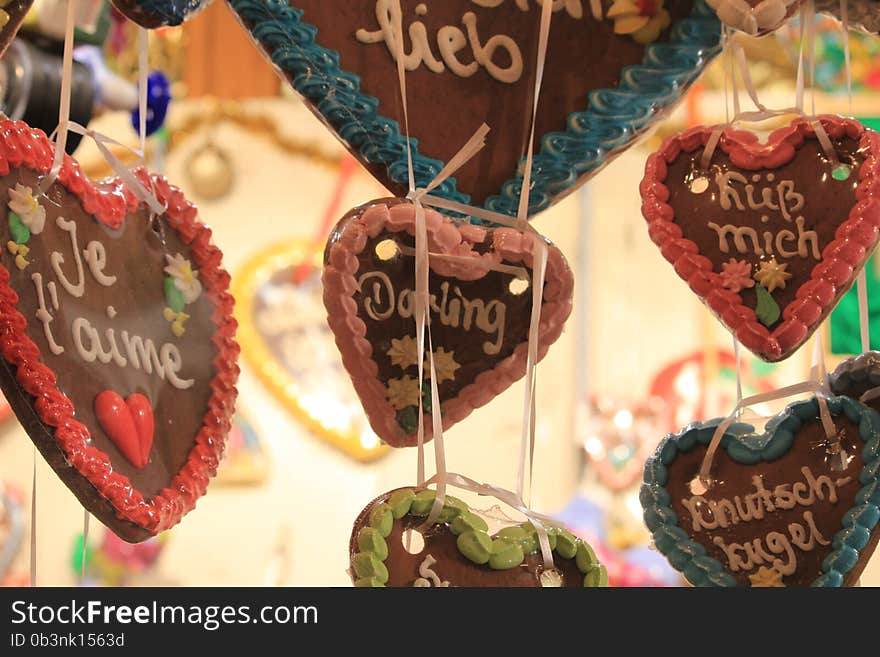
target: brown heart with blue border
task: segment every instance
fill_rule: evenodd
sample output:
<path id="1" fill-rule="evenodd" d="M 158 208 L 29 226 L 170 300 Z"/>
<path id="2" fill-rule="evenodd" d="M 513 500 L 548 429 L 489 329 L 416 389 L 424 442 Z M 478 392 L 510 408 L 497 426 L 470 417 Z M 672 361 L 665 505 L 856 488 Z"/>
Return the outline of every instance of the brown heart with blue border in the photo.
<path id="1" fill-rule="evenodd" d="M 675 104 L 720 49 L 720 22 L 702 0 L 661 0 L 639 3 L 628 0 L 570 0 L 555 4 L 536 124 L 536 142 L 530 192 L 530 215 L 566 195 L 630 145 Z M 511 215 L 517 211 L 522 179 L 522 163 L 529 137 L 541 6 L 532 1 L 400 0 L 401 18 L 405 38 L 408 123 L 417 186 L 426 186 L 484 122 L 491 126 L 484 149 L 435 190 L 434 194 Z M 403 197 L 408 189 L 407 149 L 393 34 L 398 15 L 397 0 L 227 0 L 267 58 L 356 157 L 391 191 Z"/>
<path id="2" fill-rule="evenodd" d="M 667 436 L 646 464 L 640 496 L 646 522 L 657 548 L 693 586 L 757 587 L 810 586 L 835 587 L 855 585 L 880 538 L 880 414 L 849 397 L 829 397 L 826 404 L 839 433 L 829 440 L 820 418 L 819 402 L 814 398 L 790 404 L 784 412 L 770 419 L 760 435 L 749 424 L 735 423 L 726 429 L 712 463 L 709 487 L 693 485 L 708 447 L 719 421 L 690 425 L 679 433 Z"/>

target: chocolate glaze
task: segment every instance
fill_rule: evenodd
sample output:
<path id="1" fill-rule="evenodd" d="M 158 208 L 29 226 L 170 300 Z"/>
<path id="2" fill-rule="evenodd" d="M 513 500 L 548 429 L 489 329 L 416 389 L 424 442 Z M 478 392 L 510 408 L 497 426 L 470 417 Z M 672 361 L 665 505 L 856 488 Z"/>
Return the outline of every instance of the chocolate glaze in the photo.
<path id="1" fill-rule="evenodd" d="M 843 477 L 851 477 L 851 482 L 837 487 L 838 502 L 834 504 L 817 500 L 811 507 L 797 505 L 788 510 L 778 508 L 761 519 L 730 524 L 727 528 L 693 530 L 692 516 L 681 501 L 693 497 L 687 485 L 698 473 L 707 446 L 699 444 L 688 452 L 679 452 L 672 463 L 667 465 L 668 479 L 667 489 L 680 526 L 695 540 L 706 548 L 708 555 L 719 560 L 729 572 L 729 563 L 724 551 L 713 543 L 713 537 L 720 537 L 727 545 L 734 543 L 742 544 L 760 538 L 763 542 L 769 532 L 776 531 L 788 537 L 788 524 L 798 523 L 805 527 L 804 512 L 811 511 L 817 528 L 829 545 L 817 545 L 813 551 L 805 551 L 793 546 L 798 561 L 795 574 L 782 578 L 785 586 L 807 586 L 821 574 L 821 561 L 831 552 L 833 537 L 842 527 L 842 518 L 853 505 L 860 486 L 859 476 L 863 466 L 862 451 L 864 444 L 857 426 L 844 417 L 833 418 L 837 428 L 846 432 L 840 443 L 850 457 L 846 471 L 832 471 L 824 445 L 827 440 L 820 420 L 807 421 L 795 435 L 792 446 L 786 454 L 775 461 L 746 466 L 733 460 L 722 447 L 715 453 L 710 475 L 715 483 L 703 497 L 710 501 L 726 498 L 732 502 L 735 495 L 744 496 L 755 491 L 752 481 L 753 475 L 762 475 L 765 488 L 771 492 L 778 485 L 806 481 L 800 468 L 808 467 L 816 478 L 825 474 L 833 480 Z M 857 566 L 847 574 L 844 585 L 849 586 L 857 581 L 880 537 L 880 531 L 874 530 L 870 544 L 863 549 Z M 758 571 L 757 564 L 752 570 L 733 573 L 739 586 L 748 587 L 752 584 L 747 576 Z M 707 507 L 703 512 L 707 519 L 712 518 Z"/>
<path id="2" fill-rule="evenodd" d="M 858 168 L 864 160 L 857 141 L 850 138 L 831 139 L 841 162 L 851 165 L 853 171 L 848 180 L 838 181 L 831 177 L 832 166 L 816 139 L 805 140 L 791 161 L 776 169 L 747 170 L 733 165 L 728 155 L 717 147 L 713 154 L 708 189 L 697 195 L 689 190 L 688 181 L 705 174 L 701 168 L 702 148 L 690 153 L 683 152 L 669 165 L 665 182 L 670 192 L 669 204 L 674 210 L 674 222 L 683 229 L 684 237 L 698 244 L 700 254 L 712 260 L 714 272 L 721 273 L 723 264 L 733 258 L 747 261 L 756 272 L 760 262 L 775 257 L 778 264 L 788 263 L 787 271 L 793 275 L 782 289 L 778 288 L 771 293 L 782 311 L 794 299 L 799 287 L 809 279 L 813 269 L 821 260 L 796 256 L 787 258 L 776 252 L 762 256 L 754 254 L 750 237 L 744 239 L 749 248 L 747 253 L 739 253 L 728 235 L 729 253 L 720 251 L 718 233 L 707 224 L 714 221 L 718 225 L 748 226 L 754 228 L 762 245 L 764 231 L 771 231 L 775 237 L 780 230 L 787 229 L 797 234 L 794 222 L 786 221 L 780 212 L 764 209 L 754 210 L 722 209 L 718 201 L 719 189 L 714 176 L 719 172 L 736 171 L 743 174 L 751 182 L 752 175 L 760 175 L 760 182 L 755 183 L 755 197 L 760 198 L 760 188 L 785 180 L 793 180 L 797 192 L 805 195 L 805 207 L 793 216 L 804 216 L 804 230 L 814 230 L 818 235 L 818 246 L 820 254 L 833 238 L 838 226 L 848 219 L 850 209 L 856 204 L 855 192 L 858 182 Z M 745 307 L 756 309 L 756 287 L 739 291 Z M 743 203 L 747 203 L 742 184 L 736 183 Z M 766 183 L 767 173 L 775 175 L 775 183 Z M 780 314 L 780 319 L 768 327 L 772 331 L 784 319 Z M 788 240 L 784 246 L 789 250 L 797 247 Z M 837 289 L 838 298 L 846 292 L 848 287 Z M 826 314 L 835 306 L 831 303 L 827 308 Z M 762 223 L 762 216 L 770 220 Z"/>
<path id="3" fill-rule="evenodd" d="M 529 554 L 521 565 L 507 570 L 493 570 L 487 565 L 477 565 L 466 558 L 458 549 L 455 536 L 446 524 L 438 524 L 423 534 L 424 548 L 417 554 L 411 554 L 405 549 L 403 533 L 408 529 L 419 527 L 426 518 L 408 514 L 394 521 L 391 532 L 385 540 L 388 546 L 389 554 L 385 562 L 389 575 L 387 587 L 411 587 L 419 576 L 419 567 L 429 553 L 438 561 L 432 568 L 442 580 L 450 581 L 450 587 L 540 587 L 539 577 L 543 569 L 543 560 L 540 552 Z M 574 559 L 565 559 L 554 552 L 553 558 L 555 567 L 562 575 L 564 587 L 582 588 L 584 577 L 578 569 Z M 352 559 L 358 551 L 357 536 L 361 528 L 368 525 L 370 511 L 376 504 L 385 501 L 397 488 L 373 500 L 360 514 L 354 524 L 350 540 L 350 555 Z"/>
<path id="4" fill-rule="evenodd" d="M 184 310 L 189 316 L 184 335 L 176 339 L 162 313 L 166 304 L 163 289 L 165 255 L 179 253 L 193 262 L 188 248 L 161 217 L 152 223 L 145 208 L 130 214 L 118 230 L 111 229 L 86 212 L 77 197 L 56 182 L 46 195 L 57 203 L 42 202 L 46 210 L 45 229 L 28 240 L 30 266 L 20 271 L 5 246 L 10 237 L 6 211 L 8 189 L 18 182 L 36 189 L 39 177 L 29 170 L 15 170 L 0 179 L 0 199 L 4 199 L 0 235 L 4 246 L 0 262 L 10 273 L 10 286 L 19 295 L 18 310 L 27 319 L 27 335 L 40 349 L 42 361 L 56 373 L 58 389 L 75 404 L 74 418 L 89 428 L 92 445 L 107 455 L 115 471 L 125 475 L 148 502 L 168 485 L 186 461 L 206 413 L 217 350 L 210 339 L 216 327 L 211 318 L 214 309 L 204 293 Z M 77 353 L 70 326 L 75 317 L 85 317 L 99 333 L 106 349 L 105 329 L 114 328 L 120 350 L 125 354 L 121 331 L 153 340 L 158 350 L 166 342 L 176 343 L 183 360 L 179 378 L 196 380 L 193 386 L 181 391 L 154 373 L 150 374 L 130 366 L 86 362 Z M 29 435 L 54 469 L 87 509 L 123 538 L 141 541 L 148 533 L 130 523 L 118 519 L 112 507 L 85 478 L 67 464 L 53 437 L 53 429 L 40 421 L 33 407 L 34 399 L 18 386 L 13 368 L 4 362 L 0 377 L 3 390 Z M 97 422 L 92 405 L 97 394 L 109 388 L 125 397 L 137 391 L 145 395 L 153 405 L 155 432 L 149 463 L 138 470 L 119 451 Z M 110 288 L 97 283 L 83 260 L 85 294 L 78 299 L 67 293 L 58 281 L 49 261 L 53 250 L 65 256 L 61 269 L 73 283 L 77 278 L 69 234 L 55 226 L 58 215 L 76 222 L 78 247 L 81 251 L 94 239 L 105 245 L 107 260 L 104 273 L 118 277 Z M 34 317 L 39 303 L 31 276 L 41 272 L 47 305 L 54 318 L 51 326 L 56 342 L 66 349 L 62 355 L 51 354 L 41 322 Z M 55 311 L 45 286 L 55 280 L 60 308 Z M 118 314 L 110 320 L 106 307 L 113 306 Z"/>
<path id="5" fill-rule="evenodd" d="M 518 43 L 523 59 L 523 75 L 514 83 L 503 83 L 490 76 L 482 66 L 471 78 L 460 77 L 447 70 L 436 74 L 423 65 L 406 73 L 410 131 L 423 155 L 447 162 L 466 142 L 481 123 L 487 122 L 492 129 L 486 138 L 486 148 L 455 172 L 458 190 L 471 195 L 472 204 L 482 204 L 486 197 L 499 192 L 504 181 L 513 178 L 527 147 L 537 51 L 540 4 L 529 1 L 529 11 L 523 12 L 510 0 L 495 8 L 484 8 L 469 0 L 401 0 L 407 54 L 412 50 L 408 27 L 416 19 L 425 24 L 434 57 L 440 58 L 436 40 L 437 30 L 446 24 L 464 29 L 462 15 L 473 11 L 482 45 L 494 35 L 505 34 Z M 614 34 L 614 20 L 595 21 L 588 2 L 584 1 L 584 17 L 575 20 L 562 10 L 553 15 L 536 125 L 536 136 L 564 129 L 568 114 L 587 108 L 590 90 L 618 87 L 622 67 L 642 63 L 645 48 L 628 36 Z M 359 76 L 362 92 L 378 98 L 380 113 L 404 126 L 396 64 L 384 43 L 362 44 L 354 37 L 358 29 L 377 30 L 376 0 L 348 0 L 344 2 L 321 0 L 290 0 L 290 5 L 303 10 L 303 21 L 318 27 L 316 42 L 339 53 L 340 67 Z M 674 22 L 685 17 L 692 9 L 692 0 L 667 0 L 664 4 Z M 465 66 L 474 61 L 468 45 L 456 54 Z M 379 179 L 388 184 L 386 171 L 361 160 Z M 399 185 L 391 185 L 391 192 L 404 196 L 407 190 Z M 416 5 L 426 4 L 427 15 L 416 16 Z M 495 55 L 498 65 L 508 64 L 500 49 Z M 605 16 L 612 0 L 602 0 Z"/>

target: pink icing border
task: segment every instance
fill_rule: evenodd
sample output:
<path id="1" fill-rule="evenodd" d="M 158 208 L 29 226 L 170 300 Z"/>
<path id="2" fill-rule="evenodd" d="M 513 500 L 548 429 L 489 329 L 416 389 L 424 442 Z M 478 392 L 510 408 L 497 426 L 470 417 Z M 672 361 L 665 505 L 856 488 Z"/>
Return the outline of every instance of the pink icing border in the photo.
<path id="1" fill-rule="evenodd" d="M 649 224 L 649 235 L 679 275 L 744 346 L 766 361 L 773 362 L 785 359 L 805 342 L 831 311 L 839 298 L 850 286 L 880 238 L 880 182 L 878 158 L 880 151 L 880 136 L 854 120 L 824 114 L 818 118 L 831 139 L 847 136 L 858 140 L 867 155 L 858 172 L 859 182 L 855 192 L 856 202 L 845 221 L 837 228 L 834 240 L 822 251 L 822 261 L 815 266 L 808 281 L 798 289 L 795 299 L 783 309 L 781 324 L 771 332 L 759 322 L 753 310 L 743 304 L 741 295 L 722 288 L 720 274 L 713 271 L 713 263 L 699 252 L 696 244 L 683 236 L 683 231 L 674 221 L 673 209 L 667 202 L 670 196 L 666 183 L 667 167 L 683 152 L 690 153 L 705 146 L 716 127 L 699 126 L 672 137 L 648 158 L 640 188 L 643 215 Z M 736 166 L 749 170 L 779 167 L 789 162 L 806 139 L 817 139 L 811 123 L 802 117 L 771 134 L 766 144 L 761 144 L 754 133 L 726 128 L 718 144 Z"/>
<path id="2" fill-rule="evenodd" d="M 394 447 L 411 446 L 417 443 L 416 434 L 408 435 L 398 426 L 395 411 L 386 398 L 385 386 L 377 378 L 378 368 L 372 357 L 372 346 L 366 338 L 366 326 L 357 314 L 357 306 L 353 296 L 357 290 L 358 255 L 365 249 L 368 237 L 374 237 L 382 231 L 415 233 L 415 213 L 413 205 L 406 203 L 389 206 L 380 201 L 361 207 L 362 213 L 349 221 L 342 229 L 338 240 L 329 245 L 323 276 L 324 300 L 330 327 L 333 332 L 345 366 L 364 407 L 371 425 L 378 436 Z M 467 224 L 459 225 L 432 209 L 426 209 L 425 216 L 430 252 L 471 256 L 517 266 L 532 267 L 537 234 L 508 228 L 488 229 L 493 231 L 493 249 L 481 256 L 472 251 L 471 245 L 486 238 L 487 229 Z M 527 341 L 516 347 L 511 355 L 498 363 L 493 369 L 482 372 L 454 398 L 442 403 L 444 431 L 467 416 L 474 410 L 484 405 L 525 375 L 528 351 Z M 551 344 L 557 340 L 572 309 L 573 275 L 561 251 L 551 244 L 548 250 L 548 260 L 539 331 L 539 359 L 543 358 Z M 463 264 L 433 259 L 430 264 L 432 270 L 443 275 L 469 280 L 479 279 L 489 271 L 478 262 Z M 425 415 L 424 421 L 426 441 L 432 438 L 431 416 Z"/>

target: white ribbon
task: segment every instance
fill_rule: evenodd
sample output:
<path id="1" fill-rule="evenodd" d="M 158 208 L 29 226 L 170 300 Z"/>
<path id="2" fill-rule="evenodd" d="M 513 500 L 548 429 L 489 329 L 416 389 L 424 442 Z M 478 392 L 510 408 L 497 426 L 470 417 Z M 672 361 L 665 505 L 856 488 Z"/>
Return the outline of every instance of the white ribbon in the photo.
<path id="1" fill-rule="evenodd" d="M 533 158 L 535 122 L 548 42 L 553 3 L 547 1 L 542 7 L 538 44 L 538 59 L 533 100 L 531 130 L 525 163 L 518 215 L 514 222 L 504 217 L 462 204 L 449 203 L 428 194 L 481 149 L 489 128 L 484 124 L 456 155 L 452 157 L 426 188 L 416 189 L 410 142 L 404 59 L 404 34 L 399 0 L 394 20 L 393 42 L 403 108 L 404 130 L 406 134 L 409 191 L 406 197 L 414 203 L 415 217 L 415 291 L 414 316 L 416 324 L 419 390 L 423 387 L 425 331 L 428 338 L 432 428 L 437 474 L 431 479 L 436 485 L 435 501 L 424 525 L 431 525 L 442 511 L 447 479 L 440 400 L 434 373 L 433 345 L 429 318 L 430 314 L 428 279 L 430 254 L 428 248 L 423 204 L 459 211 L 468 216 L 476 216 L 505 225 L 512 225 L 522 230 L 532 230 L 528 225 L 528 199 Z M 522 501 L 525 454 L 532 455 L 534 450 L 535 382 L 535 367 L 547 254 L 546 243 L 536 234 L 533 291 L 526 380 L 526 399 L 524 403 L 523 442 L 519 471 L 519 496 L 515 500 L 517 508 L 526 506 Z M 423 395 L 419 396 L 417 443 L 418 454 L 417 479 L 420 486 L 424 484 L 424 452 Z M 552 568 L 552 554 L 547 537 L 538 531 L 546 569 Z M 488 268 L 499 269 L 508 267 L 486 264 Z"/>
<path id="2" fill-rule="evenodd" d="M 81 566 L 80 575 L 81 583 L 85 578 L 87 560 L 88 540 L 90 524 L 90 514 L 88 510 L 84 508 L 83 532 L 82 545 Z"/>

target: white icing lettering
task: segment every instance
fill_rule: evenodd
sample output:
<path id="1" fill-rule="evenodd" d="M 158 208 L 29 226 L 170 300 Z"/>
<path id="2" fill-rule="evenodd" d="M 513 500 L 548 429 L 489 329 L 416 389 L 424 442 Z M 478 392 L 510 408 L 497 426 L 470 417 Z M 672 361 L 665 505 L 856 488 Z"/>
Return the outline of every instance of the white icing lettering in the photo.
<path id="1" fill-rule="evenodd" d="M 31 275 L 31 279 L 35 287 L 38 301 L 38 307 L 35 313 L 36 318 L 42 323 L 49 350 L 52 354 L 57 355 L 63 354 L 65 350 L 63 346 L 59 345 L 55 339 L 50 326 L 54 318 L 46 306 L 42 282 L 42 274 L 36 272 Z M 54 290 L 54 285 L 49 282 L 50 296 L 53 296 L 51 290 Z M 56 297 L 52 302 L 56 309 L 58 308 L 57 299 Z"/>
<path id="2" fill-rule="evenodd" d="M 85 285 L 83 267 L 78 248 L 76 233 L 76 223 L 73 221 L 69 221 L 58 215 L 56 222 L 57 226 L 70 234 L 71 245 L 77 272 L 77 283 L 71 283 L 60 267 L 65 261 L 63 255 L 59 252 L 53 251 L 50 256 L 50 263 L 60 283 L 68 293 L 77 298 L 82 297 L 84 293 Z"/>
<path id="3" fill-rule="evenodd" d="M 103 271 L 106 265 L 106 253 L 104 245 L 98 241 L 90 241 L 84 251 L 84 257 L 89 267 L 90 272 L 96 281 L 101 285 L 108 287 L 114 285 L 117 279 L 116 276 L 108 275 Z"/>

